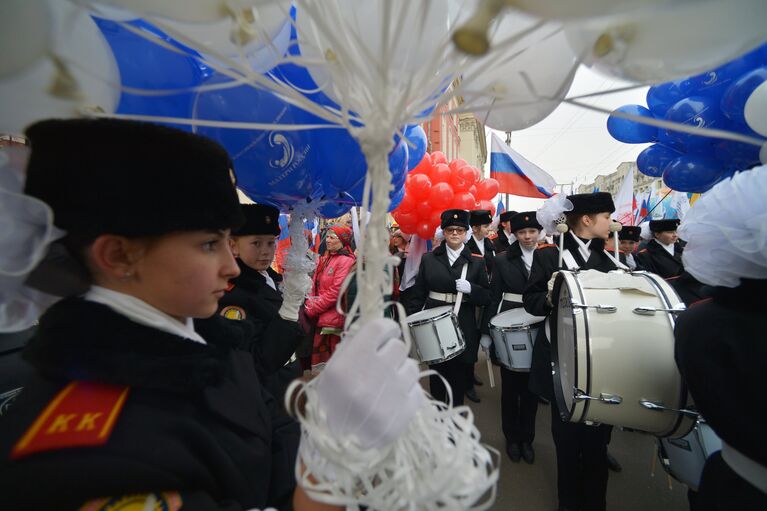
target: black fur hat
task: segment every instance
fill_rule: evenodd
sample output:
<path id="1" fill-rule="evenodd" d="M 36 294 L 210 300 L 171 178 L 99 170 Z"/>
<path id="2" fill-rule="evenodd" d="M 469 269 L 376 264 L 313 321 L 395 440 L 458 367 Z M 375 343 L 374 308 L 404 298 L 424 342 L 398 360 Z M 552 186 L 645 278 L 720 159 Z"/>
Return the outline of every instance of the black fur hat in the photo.
<path id="1" fill-rule="evenodd" d="M 158 235 L 176 231 L 215 230 L 240 226 L 243 218 L 234 184 L 234 174 L 229 156 L 222 147 L 210 139 L 165 126 L 132 121 L 108 119 L 41 120 L 26 129 L 31 145 L 31 155 L 28 163 L 25 193 L 43 200 L 53 209 L 55 225 L 70 232 L 95 236 L 107 233 L 134 237 Z"/>
<path id="2" fill-rule="evenodd" d="M 491 224 L 492 220 L 491 212 L 488 210 L 474 210 L 470 212 L 470 224 L 471 226 Z"/>
<path id="3" fill-rule="evenodd" d="M 607 212 L 611 213 L 615 211 L 614 203 L 611 194 L 606 192 L 597 192 L 593 193 L 577 194 L 566 196 L 573 203 L 573 210 L 569 213 L 576 214 L 593 214 Z"/>
<path id="4" fill-rule="evenodd" d="M 628 240 L 637 242 L 640 241 L 641 227 L 637 226 L 622 226 L 622 228 L 619 232 L 619 241 Z"/>
<path id="5" fill-rule="evenodd" d="M 649 227 L 651 232 L 655 232 L 676 231 L 681 221 L 677 219 L 663 219 L 661 220 L 651 220 Z"/>
<path id="6" fill-rule="evenodd" d="M 279 211 L 276 207 L 260 204 L 243 204 L 242 209 L 245 216 L 245 223 L 233 232 L 234 235 L 271 235 L 278 236 L 281 231 L 279 224 Z"/>
<path id="7" fill-rule="evenodd" d="M 451 226 L 462 227 L 468 230 L 469 226 L 469 221 L 470 215 L 468 211 L 459 209 L 452 209 L 441 212 L 441 228 L 444 229 Z"/>
<path id="8" fill-rule="evenodd" d="M 516 216 L 517 212 L 515 211 L 506 211 L 500 214 L 500 222 L 506 222 L 511 221 L 511 220 L 515 214 Z"/>
<path id="9" fill-rule="evenodd" d="M 512 234 L 520 229 L 531 228 L 541 230 L 544 228 L 538 223 L 535 211 L 529 211 L 527 212 L 522 212 L 518 213 L 512 217 L 510 227 Z"/>

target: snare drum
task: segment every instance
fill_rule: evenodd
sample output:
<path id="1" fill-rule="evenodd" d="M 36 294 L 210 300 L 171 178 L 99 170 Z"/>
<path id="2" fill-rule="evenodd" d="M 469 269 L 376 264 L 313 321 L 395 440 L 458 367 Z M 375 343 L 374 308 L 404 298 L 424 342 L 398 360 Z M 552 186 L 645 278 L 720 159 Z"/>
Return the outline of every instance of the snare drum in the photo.
<path id="1" fill-rule="evenodd" d="M 406 321 L 409 326 L 415 358 L 424 363 L 431 364 L 444 362 L 455 357 L 465 350 L 464 336 L 459 326 L 457 317 L 453 314 L 453 306 L 441 306 L 420 311 L 407 317 Z"/>
<path id="2" fill-rule="evenodd" d="M 660 436 L 685 436 L 695 424 L 695 413 L 678 413 L 687 404 L 687 389 L 675 364 L 673 331 L 676 313 L 684 309 L 684 304 L 670 285 L 660 277 L 652 273 L 615 271 L 607 273 L 588 270 L 584 271 L 560 271 L 552 294 L 558 298 L 550 319 L 554 388 L 560 413 L 564 421 L 604 423 L 645 431 Z"/>
<path id="3" fill-rule="evenodd" d="M 709 456 L 722 449 L 722 441 L 707 423 L 701 420 L 690 433 L 681 438 L 663 439 L 658 439 L 659 447 L 658 453 L 664 469 L 673 477 L 695 491 L 698 490 L 699 485 L 705 463 Z"/>
<path id="4" fill-rule="evenodd" d="M 515 308 L 496 315 L 491 319 L 489 328 L 499 362 L 508 370 L 529 372 L 531 365 L 533 346 L 538 330 L 545 318 L 529 314 L 522 308 Z"/>

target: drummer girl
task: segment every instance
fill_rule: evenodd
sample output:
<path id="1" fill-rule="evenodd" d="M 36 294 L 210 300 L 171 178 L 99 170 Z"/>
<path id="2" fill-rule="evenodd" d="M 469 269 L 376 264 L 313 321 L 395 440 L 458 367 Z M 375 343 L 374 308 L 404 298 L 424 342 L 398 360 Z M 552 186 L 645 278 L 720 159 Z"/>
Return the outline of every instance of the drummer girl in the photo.
<path id="1" fill-rule="evenodd" d="M 41 121 L 26 130 L 33 149 L 27 168 L 26 194 L 46 202 L 52 208 L 56 226 L 67 232 L 61 243 L 91 281 L 84 295 L 63 298 L 40 317 L 39 328 L 23 354 L 35 371 L 9 413 L 0 424 L 0 489 L 6 509 L 108 509 L 136 506 L 169 509 L 243 509 L 290 506 L 295 488 L 293 456 L 286 447 L 299 432 L 296 422 L 277 411 L 279 405 L 263 390 L 255 368 L 261 363 L 258 353 L 242 349 L 251 344 L 246 322 L 233 322 L 214 314 L 229 280 L 240 273 L 228 245 L 229 229 L 243 222 L 230 161 L 224 149 L 208 139 L 162 126 L 127 121 L 82 119 Z M 295 509 L 325 509 L 307 503 L 299 486 Z"/>
<path id="2" fill-rule="evenodd" d="M 489 333 L 489 322 L 495 315 L 509 310 L 523 307 L 522 294 L 528 282 L 539 237 L 542 227 L 538 222 L 534 211 L 516 213 L 510 220 L 510 231 L 513 241 L 507 250 L 498 254 L 494 260 L 494 270 L 491 280 L 491 303 L 484 311 L 481 342 L 483 349 L 489 350 L 492 343 Z M 501 404 L 502 408 L 502 427 L 506 443 L 506 451 L 512 461 L 519 462 L 522 458 L 531 465 L 534 461 L 534 451 L 532 445 L 535 433 L 535 420 L 539 398 L 528 389 L 529 371 L 513 371 L 501 366 L 502 388 Z"/>
<path id="3" fill-rule="evenodd" d="M 467 382 L 466 377 L 469 373 L 469 366 L 473 366 L 477 360 L 480 332 L 475 313 L 475 307 L 488 305 L 490 298 L 488 278 L 483 257 L 473 255 L 464 243 L 469 224 L 469 211 L 454 209 L 444 211 L 441 216 L 441 226 L 446 240 L 431 252 L 424 255 L 421 261 L 417 278 L 410 297 L 404 304 L 409 315 L 424 309 L 455 304 L 459 292 L 463 295 L 458 316 L 458 321 L 466 343 L 466 347 L 463 353 L 456 357 L 444 362 L 431 365 L 451 386 L 454 405 L 463 405 Z M 431 393 L 435 399 L 447 402 L 447 393 L 441 379 L 433 374 L 430 378 Z"/>
<path id="4" fill-rule="evenodd" d="M 553 390 L 550 344 L 542 327 L 534 346 L 529 389 L 551 401 L 552 419 L 552 433 L 557 453 L 558 495 L 560 509 L 577 509 L 587 511 L 603 511 L 606 507 L 606 495 L 608 474 L 607 451 L 608 425 L 594 426 L 562 421 Z M 565 201 L 558 194 L 547 201 L 537 215 L 539 221 L 545 228 L 553 230 L 552 222 L 564 213 L 569 231 L 564 234 L 563 263 L 566 269 L 591 269 L 606 272 L 617 268 L 613 259 L 604 249 L 610 232 L 611 214 L 615 209 L 611 194 L 603 192 L 569 195 Z M 559 265 L 559 247 L 550 245 L 535 251 L 530 278 L 523 296 L 525 310 L 536 316 L 548 316 L 552 309 L 552 291 Z"/>

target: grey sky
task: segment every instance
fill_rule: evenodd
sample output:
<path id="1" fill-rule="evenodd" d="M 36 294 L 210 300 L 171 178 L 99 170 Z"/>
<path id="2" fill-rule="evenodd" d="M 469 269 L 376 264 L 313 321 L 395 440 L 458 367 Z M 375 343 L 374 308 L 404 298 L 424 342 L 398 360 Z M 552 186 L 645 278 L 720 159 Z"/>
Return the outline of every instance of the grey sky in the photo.
<path id="1" fill-rule="evenodd" d="M 575 183 L 575 185 L 592 182 L 596 176 L 612 173 L 622 161 L 635 161 L 636 157 L 648 144 L 625 144 L 612 138 L 606 128 L 607 114 L 589 111 L 572 105 L 562 104 L 548 117 L 533 127 L 512 133 L 511 147 L 554 177 L 558 183 Z M 620 88 L 631 84 L 599 74 L 581 65 L 567 97 Z M 631 91 L 604 95 L 584 100 L 588 103 L 611 110 L 629 103 L 646 105 L 647 86 Z M 543 201 L 510 196 L 510 202 L 513 209 L 537 209 Z M 501 139 L 505 141 L 505 133 L 497 132 Z M 488 130 L 488 154 L 490 150 L 490 139 Z M 489 156 L 485 169 L 489 173 Z"/>

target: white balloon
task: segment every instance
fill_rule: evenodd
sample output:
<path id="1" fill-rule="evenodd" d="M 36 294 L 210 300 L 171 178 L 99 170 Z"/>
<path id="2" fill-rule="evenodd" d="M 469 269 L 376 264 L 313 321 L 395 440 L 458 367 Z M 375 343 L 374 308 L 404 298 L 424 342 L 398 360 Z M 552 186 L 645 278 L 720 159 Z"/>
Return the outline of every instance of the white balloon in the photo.
<path id="1" fill-rule="evenodd" d="M 29 66 L 44 55 L 48 47 L 52 21 L 49 7 L 46 0 L 6 0 L 3 4 L 0 19 L 0 48 L 2 48 L 2 58 L 0 58 L 0 78 L 8 77 Z"/>
<path id="2" fill-rule="evenodd" d="M 600 17 L 606 15 L 643 9 L 663 8 L 673 4 L 689 3 L 696 0 L 506 0 L 511 7 L 543 18 L 552 19 L 562 19 Z"/>
<path id="3" fill-rule="evenodd" d="M 765 142 L 762 146 L 760 150 L 760 162 L 767 165 L 767 142 Z"/>
<path id="4" fill-rule="evenodd" d="M 763 0 L 700 0 L 696 2 L 680 2 L 663 9 L 597 20 L 574 21 L 569 24 L 568 36 L 573 46 L 591 48 L 584 57 L 585 63 L 610 76 L 648 83 L 659 83 L 691 76 L 718 66 L 754 48 L 766 40 L 765 23 L 767 19 L 767 3 Z"/>
<path id="5" fill-rule="evenodd" d="M 26 126 L 38 120 L 54 117 L 76 117 L 80 107 L 97 107 L 107 112 L 113 112 L 119 99 L 119 73 L 111 51 L 97 26 L 85 10 L 77 8 L 68 2 L 53 1 L 51 5 L 54 28 L 52 35 L 54 52 L 66 63 L 75 85 L 71 91 L 79 93 L 80 97 L 51 96 L 50 91 L 54 80 L 59 74 L 52 60 L 48 58 L 40 59 L 32 66 L 19 73 L 0 81 L 0 132 L 22 133 Z"/>
<path id="6" fill-rule="evenodd" d="M 577 56 L 571 48 L 563 31 L 557 31 L 557 25 L 548 24 L 533 35 L 522 40 L 519 45 L 504 50 L 506 59 L 491 55 L 470 66 L 464 74 L 462 89 L 466 104 L 474 108 L 478 119 L 493 128 L 506 131 L 516 131 L 532 126 L 545 118 L 561 103 L 572 83 L 578 64 Z M 524 27 L 524 20 L 516 19 L 512 25 Z"/>
<path id="7" fill-rule="evenodd" d="M 315 19 L 298 5 L 296 25 L 301 53 L 306 59 L 327 64 L 307 65 L 310 73 L 317 84 L 335 101 L 339 102 L 342 97 L 346 105 L 355 99 L 347 96 L 345 86 L 355 80 L 361 80 L 370 88 L 374 89 L 382 87 L 383 73 L 376 73 L 388 63 L 386 71 L 389 85 L 402 86 L 410 81 L 410 75 L 426 66 L 433 66 L 436 75 L 443 64 L 439 50 L 447 40 L 449 14 L 447 9 L 435 2 L 427 0 L 388 0 L 384 2 L 349 0 L 328 0 L 322 2 L 323 19 Z M 391 21 L 388 34 L 384 34 L 384 17 Z M 342 59 L 347 55 L 352 62 L 333 63 L 333 59 Z M 352 69 L 365 72 L 353 76 L 349 75 Z M 434 91 L 420 91 L 425 96 Z M 385 47 L 384 36 L 389 43 Z"/>
<path id="8" fill-rule="evenodd" d="M 753 91 L 746 102 L 744 109 L 744 115 L 746 122 L 751 129 L 763 136 L 767 136 L 767 82 L 764 82 Z M 763 146 L 760 157 L 766 152 Z M 764 157 L 762 161 L 764 164 Z"/>

